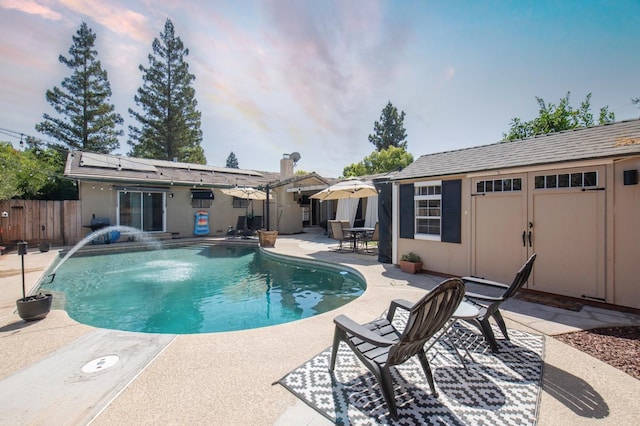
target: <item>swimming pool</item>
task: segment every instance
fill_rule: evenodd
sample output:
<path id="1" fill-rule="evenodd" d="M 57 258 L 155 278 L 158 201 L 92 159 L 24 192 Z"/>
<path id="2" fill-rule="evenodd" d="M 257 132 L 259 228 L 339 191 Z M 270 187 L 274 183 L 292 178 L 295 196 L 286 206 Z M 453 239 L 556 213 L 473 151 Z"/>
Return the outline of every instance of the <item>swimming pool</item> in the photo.
<path id="1" fill-rule="evenodd" d="M 67 311 L 70 317 L 79 322 L 101 328 L 153 333 L 189 334 L 240 330 L 270 326 L 298 320 L 336 309 L 361 295 L 366 287 L 364 279 L 352 270 L 314 262 L 288 260 L 265 253 L 256 248 L 216 245 L 210 246 L 196 246 L 157 250 L 70 257 L 56 271 L 54 280 L 40 285 L 41 290 L 54 293 L 54 303 Z"/>

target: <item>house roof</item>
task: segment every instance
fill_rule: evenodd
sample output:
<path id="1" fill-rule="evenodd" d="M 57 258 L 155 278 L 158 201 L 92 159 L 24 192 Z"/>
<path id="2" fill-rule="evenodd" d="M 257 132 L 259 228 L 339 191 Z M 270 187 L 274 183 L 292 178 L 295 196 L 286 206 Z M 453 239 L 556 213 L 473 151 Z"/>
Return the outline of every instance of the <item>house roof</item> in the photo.
<path id="1" fill-rule="evenodd" d="M 117 156 L 86 152 L 75 152 L 68 155 L 64 176 L 74 179 L 101 182 L 117 182 L 141 185 L 168 185 L 206 187 L 255 186 L 259 186 L 278 181 L 279 173 L 217 167 L 197 164 Z"/>
<path id="2" fill-rule="evenodd" d="M 523 139 L 445 152 L 423 155 L 392 178 L 394 180 L 442 176 L 548 164 L 604 158 L 619 157 L 640 154 L 640 120 L 637 119 L 559 132 Z"/>

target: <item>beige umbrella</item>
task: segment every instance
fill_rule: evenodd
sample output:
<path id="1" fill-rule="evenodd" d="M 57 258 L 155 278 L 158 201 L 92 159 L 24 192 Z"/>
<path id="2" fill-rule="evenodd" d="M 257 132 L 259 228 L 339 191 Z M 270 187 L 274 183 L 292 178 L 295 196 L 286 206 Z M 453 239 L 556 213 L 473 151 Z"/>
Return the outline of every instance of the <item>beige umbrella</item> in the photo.
<path id="1" fill-rule="evenodd" d="M 378 192 L 372 183 L 363 181 L 358 179 L 348 179 L 333 185 L 309 197 L 323 201 L 328 200 L 350 199 L 363 198 L 373 196 L 377 196 Z"/>
<path id="2" fill-rule="evenodd" d="M 221 192 L 227 195 L 232 196 L 237 198 L 253 200 L 266 200 L 266 193 L 260 190 L 254 188 L 248 187 L 232 187 L 234 188 L 221 189 Z"/>

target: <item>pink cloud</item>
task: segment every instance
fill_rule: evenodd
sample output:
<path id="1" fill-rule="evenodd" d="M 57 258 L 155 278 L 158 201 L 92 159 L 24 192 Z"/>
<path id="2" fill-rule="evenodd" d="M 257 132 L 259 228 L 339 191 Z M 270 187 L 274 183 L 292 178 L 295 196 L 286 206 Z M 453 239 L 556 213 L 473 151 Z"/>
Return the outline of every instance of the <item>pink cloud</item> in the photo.
<path id="1" fill-rule="evenodd" d="M 61 0 L 61 3 L 71 10 L 89 17 L 96 22 L 116 33 L 147 44 L 154 38 L 153 32 L 148 27 L 147 19 L 144 15 L 128 9 L 115 2 L 108 2 L 101 0 Z"/>
<path id="2" fill-rule="evenodd" d="M 36 15 L 49 20 L 62 20 L 62 15 L 52 10 L 47 7 L 30 0 L 0 0 L 0 8 L 15 10 L 32 15 Z"/>

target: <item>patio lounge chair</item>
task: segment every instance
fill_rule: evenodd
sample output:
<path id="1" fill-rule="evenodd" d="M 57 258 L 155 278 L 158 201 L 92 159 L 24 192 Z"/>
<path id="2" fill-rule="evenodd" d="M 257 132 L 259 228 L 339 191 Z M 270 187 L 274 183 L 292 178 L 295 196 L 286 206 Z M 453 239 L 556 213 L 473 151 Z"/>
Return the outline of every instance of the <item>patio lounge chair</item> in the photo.
<path id="1" fill-rule="evenodd" d="M 378 382 L 392 419 L 398 418 L 390 366 L 401 365 L 415 355 L 418 356 L 432 392 L 437 397 L 432 373 L 424 349 L 424 344 L 446 324 L 464 297 L 464 285 L 459 278 L 452 278 L 442 282 L 415 304 L 404 300 L 392 300 L 386 317 L 361 325 L 343 315 L 334 318 L 335 328 L 333 346 L 329 370 L 334 371 L 338 348 L 341 341 L 345 342 L 366 367 L 372 372 Z M 402 333 L 393 326 L 392 321 L 397 308 L 401 308 L 409 311 L 409 317 Z"/>
<path id="2" fill-rule="evenodd" d="M 500 305 L 506 300 L 514 296 L 522 287 L 527 281 L 531 273 L 536 256 L 535 252 L 518 271 L 513 281 L 510 285 L 474 277 L 462 277 L 466 290 L 466 299 L 475 305 L 480 309 L 480 314 L 478 318 L 470 321 L 480 329 L 493 351 L 498 353 L 498 348 L 495 336 L 489 321 L 492 316 L 506 340 L 509 340 L 507 329 L 499 309 Z"/>
<path id="3" fill-rule="evenodd" d="M 226 234 L 227 237 L 238 237 L 244 235 L 247 229 L 247 220 L 246 216 L 238 216 L 237 222 L 235 228 L 229 227 Z"/>
<path id="4" fill-rule="evenodd" d="M 331 231 L 331 238 L 339 242 L 338 251 L 342 252 L 343 250 L 344 243 L 351 243 L 352 239 L 348 236 L 345 235 L 343 231 L 343 227 L 340 221 L 334 220 L 328 220 Z"/>
<path id="5" fill-rule="evenodd" d="M 263 217 L 261 216 L 254 216 L 253 218 L 251 230 L 252 230 L 252 235 L 254 235 L 256 234 L 258 230 L 262 229 L 263 226 L 262 221 Z"/>

